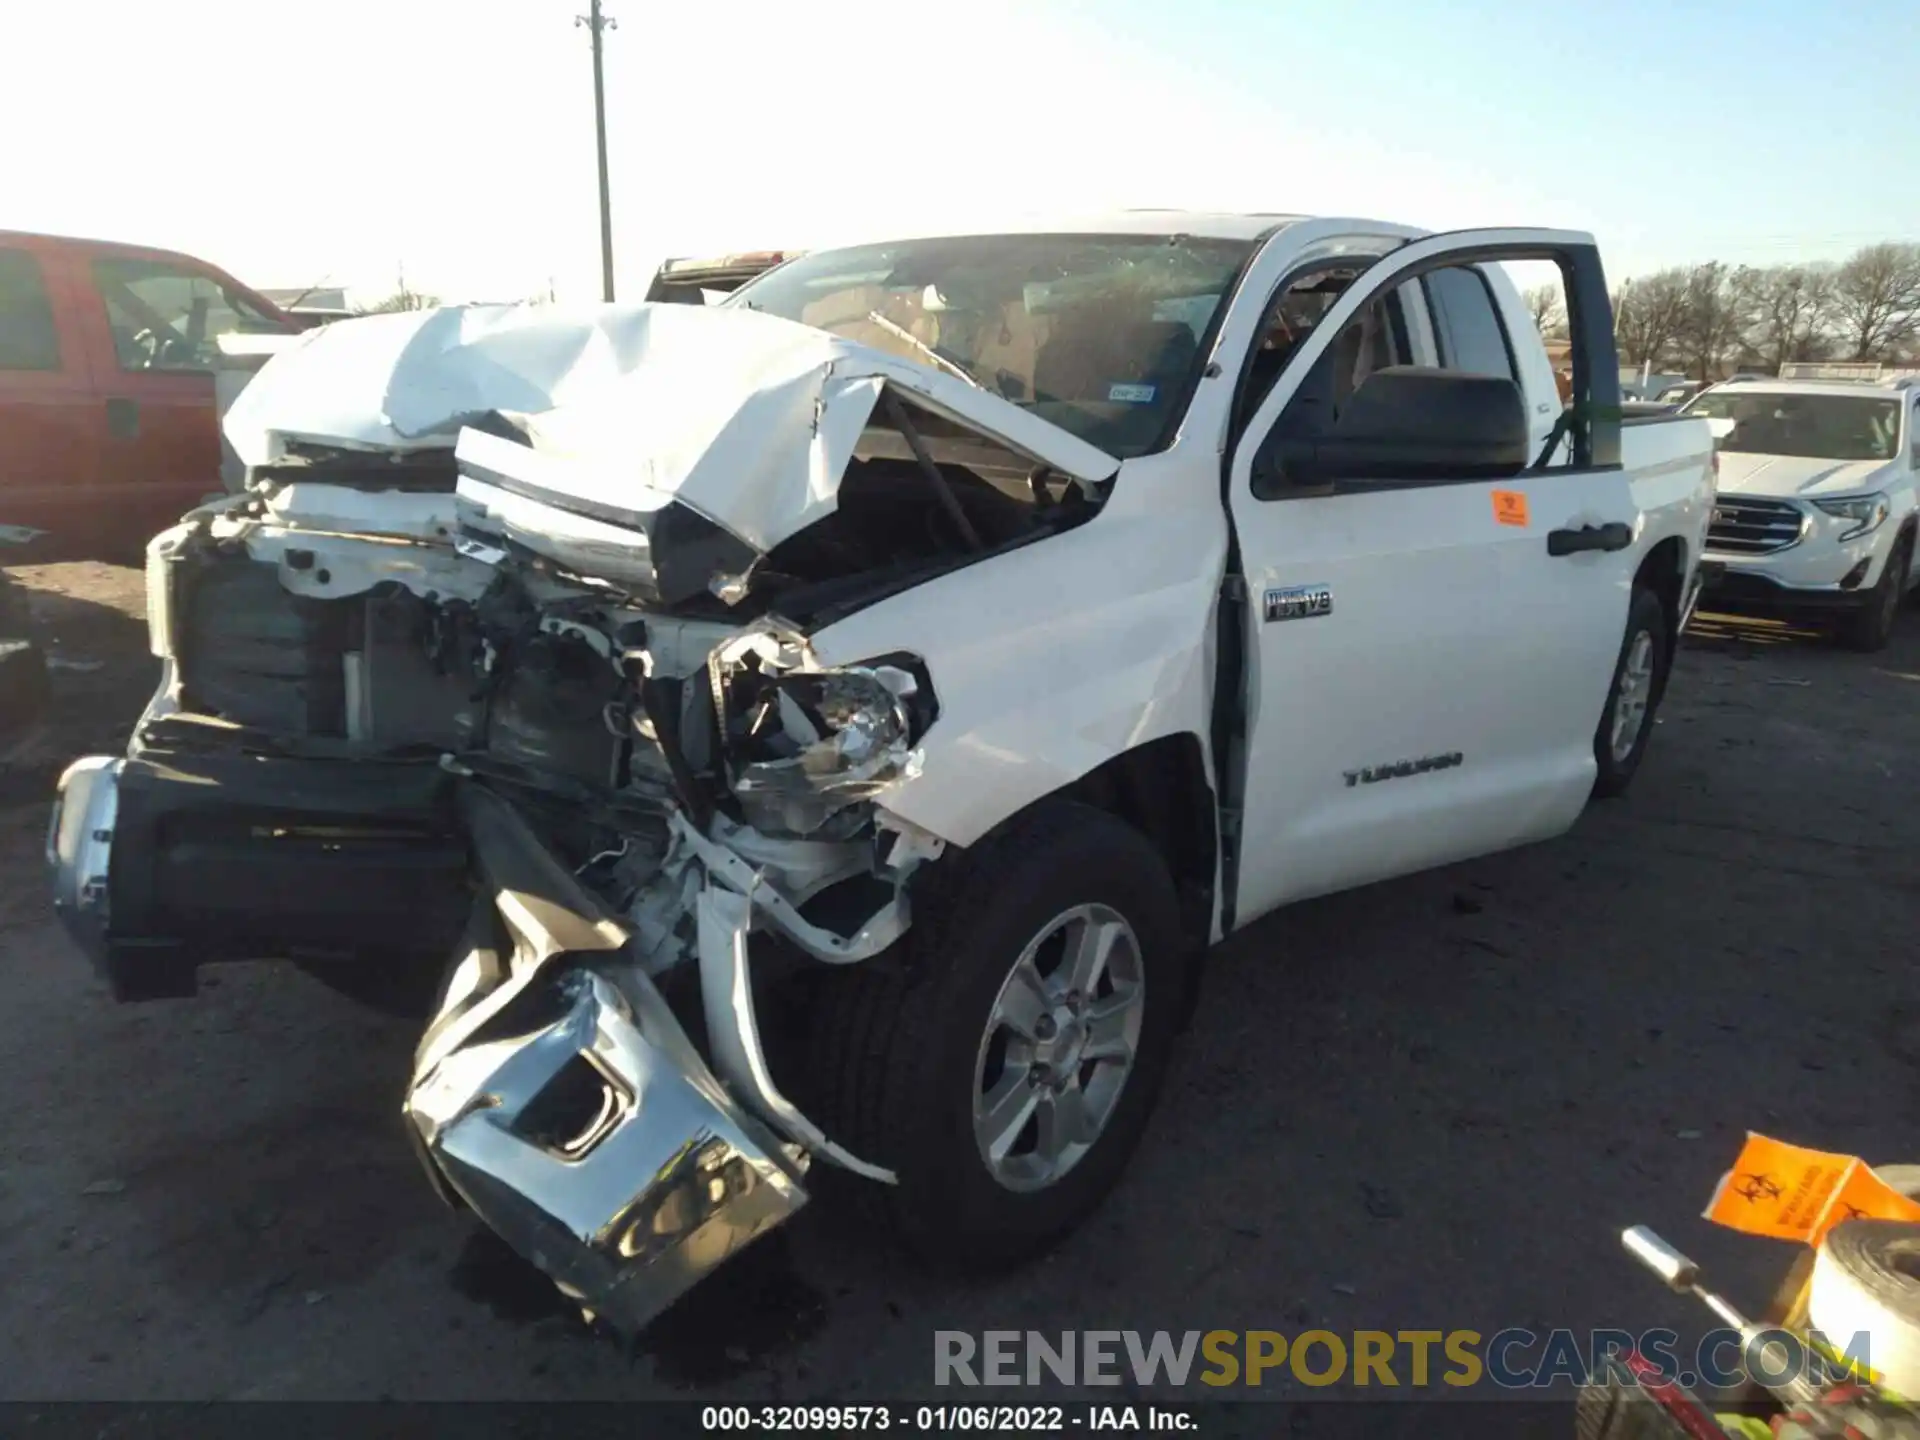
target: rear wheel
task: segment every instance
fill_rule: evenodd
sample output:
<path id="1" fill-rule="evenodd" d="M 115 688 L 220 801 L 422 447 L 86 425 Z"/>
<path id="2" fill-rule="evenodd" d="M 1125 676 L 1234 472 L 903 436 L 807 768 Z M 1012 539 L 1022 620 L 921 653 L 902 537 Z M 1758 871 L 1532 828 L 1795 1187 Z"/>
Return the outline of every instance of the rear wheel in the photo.
<path id="1" fill-rule="evenodd" d="M 812 1107 L 824 1130 L 854 1153 L 895 1170 L 900 1183 L 868 1190 L 889 1227 L 925 1260 L 964 1266 L 1011 1264 L 1047 1247 L 1094 1209 L 1117 1180 L 1157 1098 L 1181 1012 L 1186 980 L 1174 886 L 1156 850 L 1124 821 L 1084 805 L 1049 804 L 963 857 L 947 891 L 922 905 L 900 953 L 826 977 L 811 1033 Z"/>
<path id="2" fill-rule="evenodd" d="M 1655 592 L 1638 587 L 1632 593 L 1626 630 L 1606 704 L 1593 741 L 1597 770 L 1594 794 L 1602 798 L 1623 795 L 1637 772 L 1651 738 L 1657 710 L 1671 660 L 1671 642 L 1666 611 Z"/>
<path id="3" fill-rule="evenodd" d="M 1881 577 L 1860 608 L 1844 620 L 1837 637 L 1846 648 L 1865 653 L 1877 652 L 1887 647 L 1902 602 L 1913 542 L 1909 533 L 1898 540 L 1882 571 Z"/>

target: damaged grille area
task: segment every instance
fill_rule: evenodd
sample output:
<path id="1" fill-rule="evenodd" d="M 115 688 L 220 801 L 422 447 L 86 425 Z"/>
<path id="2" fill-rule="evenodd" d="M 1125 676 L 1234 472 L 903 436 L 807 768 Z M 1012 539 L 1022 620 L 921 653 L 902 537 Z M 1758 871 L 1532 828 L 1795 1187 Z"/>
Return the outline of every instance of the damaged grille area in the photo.
<path id="1" fill-rule="evenodd" d="M 124 758 L 99 757 L 68 772 L 55 836 L 56 904 L 120 996 L 191 993 L 197 967 L 213 959 L 287 956 L 348 994 L 389 973 L 437 982 L 404 1106 L 436 1187 L 495 1228 L 585 1308 L 631 1330 L 806 1201 L 802 1180 L 817 1162 L 892 1184 L 894 1172 L 848 1147 L 789 1099 L 761 1031 L 761 1013 L 803 1020 L 822 967 L 872 962 L 907 934 L 921 869 L 941 864 L 946 842 L 887 809 L 889 794 L 919 778 L 926 735 L 941 722 L 936 676 L 911 652 L 824 663 L 811 638 L 826 626 L 915 586 L 1072 531 L 1098 515 L 1120 460 L 995 389 L 909 335 L 910 360 L 774 314 L 663 307 L 477 307 L 388 316 L 331 327 L 274 358 L 227 412 L 227 440 L 249 469 L 247 490 L 194 512 L 149 547 L 148 620 L 164 678 Z"/>
<path id="2" fill-rule="evenodd" d="M 788 1099 L 760 1034 L 759 1007 L 808 964 L 861 964 L 891 947 L 910 927 L 909 879 L 945 847 L 875 804 L 920 768 L 919 743 L 940 716 L 934 677 L 907 652 L 825 669 L 812 657 L 807 630 L 953 568 L 1074 528 L 1098 511 L 1099 490 L 1056 474 L 932 411 L 883 395 L 843 473 L 834 508 L 758 555 L 704 543 L 713 527 L 652 521 L 630 532 L 464 461 L 450 490 L 445 467 L 412 456 L 393 491 L 379 462 L 304 447 L 256 477 L 257 489 L 166 534 L 150 553 L 150 615 L 167 676 L 116 776 L 122 829 L 141 836 L 138 858 L 115 862 L 107 953 L 181 956 L 161 994 L 191 991 L 192 965 L 232 939 L 235 954 L 283 953 L 330 973 L 417 956 L 453 957 L 408 1090 L 407 1114 L 444 1193 L 474 1209 L 588 1310 L 632 1329 L 804 1202 L 807 1165 L 822 1160 L 886 1184 L 892 1172 L 842 1146 Z M 503 425 L 486 427 L 480 448 L 521 445 Z M 390 943 L 363 944 L 371 922 Z"/>

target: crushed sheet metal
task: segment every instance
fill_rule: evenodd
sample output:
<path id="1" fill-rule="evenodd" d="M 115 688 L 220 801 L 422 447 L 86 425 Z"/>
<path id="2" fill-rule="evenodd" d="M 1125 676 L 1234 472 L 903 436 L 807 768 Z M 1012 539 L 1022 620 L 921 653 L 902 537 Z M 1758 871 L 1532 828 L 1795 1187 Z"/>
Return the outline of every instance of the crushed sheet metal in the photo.
<path id="1" fill-rule="evenodd" d="M 488 889 L 469 926 L 468 948 L 419 1047 L 405 1110 L 435 1177 L 570 1295 L 623 1330 L 636 1330 L 747 1243 L 793 1214 L 808 1198 L 797 1181 L 806 1164 L 729 1097 L 652 983 L 628 961 L 631 929 L 605 916 L 507 802 L 477 787 L 462 787 L 461 806 Z"/>
<path id="2" fill-rule="evenodd" d="M 382 536 L 445 545 L 451 542 L 455 520 L 455 506 L 450 496 L 441 493 L 369 492 L 351 487 L 304 481 L 277 484 L 263 495 L 265 518 L 271 523 L 312 532 Z"/>
<path id="3" fill-rule="evenodd" d="M 1067 476 L 1092 484 L 1117 472 L 1118 459 L 1003 399 L 925 365 L 800 324 L 739 307 L 640 306 L 465 307 L 366 318 L 322 327 L 266 364 L 226 415 L 227 438 L 248 466 L 275 459 L 296 439 L 374 451 L 451 447 L 464 426 L 491 416 L 510 416 L 532 445 L 485 446 L 487 434 L 466 443 L 486 449 L 488 467 L 511 480 L 515 461 L 537 471 L 542 489 L 587 505 L 634 512 L 677 500 L 762 552 L 833 510 L 845 468 L 885 383 L 918 403 Z"/>
<path id="4" fill-rule="evenodd" d="M 829 963 L 851 963 L 871 958 L 893 944 L 909 927 L 909 907 L 904 891 L 898 890 L 852 937 L 843 937 L 806 920 L 792 903 L 763 881 L 759 871 L 733 851 L 703 836 L 677 809 L 668 815 L 669 832 L 695 855 L 711 877 L 719 879 L 757 907 L 779 931 L 816 958 Z"/>
<path id="5" fill-rule="evenodd" d="M 419 597 L 474 600 L 486 590 L 493 574 L 450 548 L 397 545 L 347 536 L 322 536 L 270 527 L 255 527 L 244 538 L 248 553 L 254 560 L 277 566 L 280 585 L 292 594 L 315 599 L 336 599 L 363 594 L 384 583 L 396 583 Z M 288 557 L 294 552 L 305 553 L 298 567 Z"/>
<path id="6" fill-rule="evenodd" d="M 669 1051 L 651 1042 L 662 1014 L 639 1014 L 608 977 L 578 969 L 559 982 L 568 1007 L 562 1017 L 525 1034 L 480 1043 L 448 1055 L 410 1095 L 409 1110 L 435 1163 L 476 1213 L 571 1296 L 625 1332 L 638 1330 L 719 1265 L 799 1209 L 808 1198 L 774 1146 L 760 1144 L 703 1073 L 690 1073 Z M 574 1135 L 552 1136 L 534 1107 L 582 1073 L 602 1087 L 600 1109 Z"/>
<path id="7" fill-rule="evenodd" d="M 931 832 L 876 805 L 874 812 L 874 821 L 877 831 L 894 837 L 884 861 L 889 868 L 903 873 L 923 863 L 937 860 L 945 851 L 948 842 Z"/>
<path id="8" fill-rule="evenodd" d="M 714 838 L 760 873 L 778 885 L 782 894 L 795 904 L 802 904 L 833 884 L 869 869 L 871 848 L 858 841 L 805 839 L 769 836 L 716 815 L 713 828 Z"/>
<path id="9" fill-rule="evenodd" d="M 475 934 L 433 1021 L 428 1025 L 416 1050 L 413 1081 L 417 1084 L 443 1059 L 516 1001 L 555 956 L 612 956 L 621 952 L 633 935 L 631 928 L 604 915 L 537 839 L 511 804 L 479 786 L 462 786 L 458 803 L 482 877 L 513 944 L 503 958 Z M 575 910 L 562 910 L 533 887 L 576 897 Z M 442 766 L 456 774 L 463 770 L 443 757 Z"/>
<path id="10" fill-rule="evenodd" d="M 708 884 L 696 901 L 699 968 L 706 1029 L 717 1071 L 761 1118 L 783 1133 L 852 1172 L 883 1183 L 897 1184 L 894 1171 L 859 1159 L 831 1140 L 780 1091 L 772 1076 L 762 1048 L 752 994 L 747 944 L 752 908 L 745 896 Z"/>
<path id="11" fill-rule="evenodd" d="M 462 306 L 364 317 L 317 328 L 268 360 L 226 413 L 226 439 L 249 468 L 281 458 L 288 440 L 305 440 L 344 448 L 396 452 L 450 447 L 462 423 L 498 411 L 535 412 L 550 408 L 570 393 L 604 383 L 627 367 L 623 313 L 600 306 L 583 312 L 555 306 Z"/>

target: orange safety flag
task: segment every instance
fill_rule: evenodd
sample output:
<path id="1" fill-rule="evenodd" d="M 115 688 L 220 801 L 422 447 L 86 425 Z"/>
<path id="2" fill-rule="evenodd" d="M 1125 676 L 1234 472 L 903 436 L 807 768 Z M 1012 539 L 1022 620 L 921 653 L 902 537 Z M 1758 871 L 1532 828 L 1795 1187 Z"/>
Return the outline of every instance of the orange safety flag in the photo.
<path id="1" fill-rule="evenodd" d="M 1816 1245 L 1833 1225 L 1857 1217 L 1920 1222 L 1920 1204 L 1888 1186 L 1858 1157 L 1815 1151 L 1750 1132 L 1733 1170 L 1723 1176 L 1704 1215 L 1710 1221 L 1748 1233 Z"/>

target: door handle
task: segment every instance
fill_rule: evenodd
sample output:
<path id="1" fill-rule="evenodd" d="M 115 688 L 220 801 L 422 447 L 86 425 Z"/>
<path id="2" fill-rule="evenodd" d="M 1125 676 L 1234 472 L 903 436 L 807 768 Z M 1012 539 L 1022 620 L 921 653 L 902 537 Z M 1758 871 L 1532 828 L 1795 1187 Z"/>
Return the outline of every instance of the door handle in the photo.
<path id="1" fill-rule="evenodd" d="M 106 419 L 108 432 L 113 438 L 126 439 L 137 438 L 139 431 L 139 408 L 136 400 L 125 397 L 109 397 L 105 403 Z"/>
<path id="2" fill-rule="evenodd" d="M 1630 525 L 1620 522 L 1612 522 L 1597 526 L 1555 529 L 1547 534 L 1548 555 L 1557 557 L 1592 551 L 1612 552 L 1626 549 L 1632 544 L 1633 530 Z"/>

